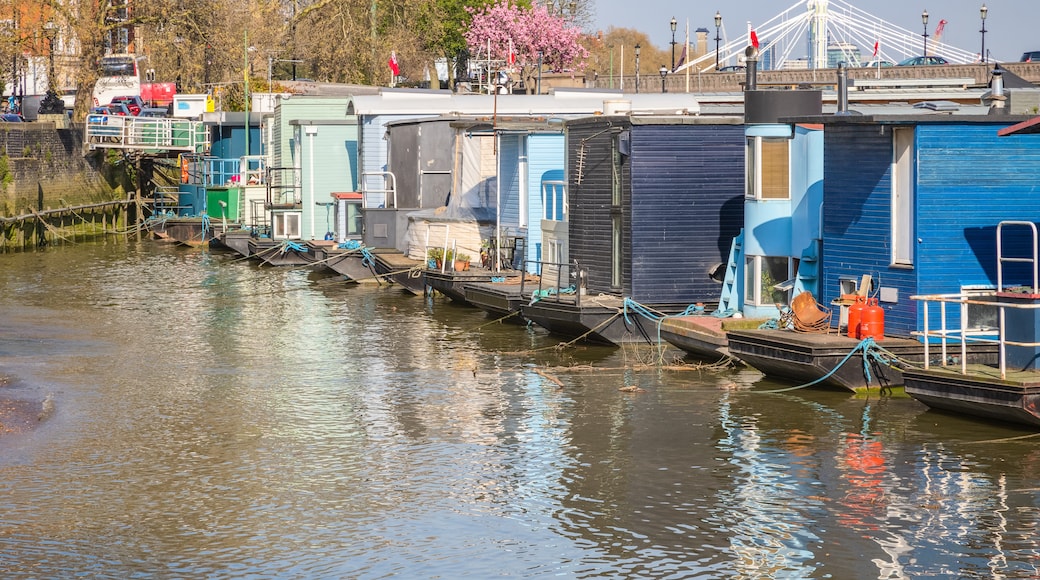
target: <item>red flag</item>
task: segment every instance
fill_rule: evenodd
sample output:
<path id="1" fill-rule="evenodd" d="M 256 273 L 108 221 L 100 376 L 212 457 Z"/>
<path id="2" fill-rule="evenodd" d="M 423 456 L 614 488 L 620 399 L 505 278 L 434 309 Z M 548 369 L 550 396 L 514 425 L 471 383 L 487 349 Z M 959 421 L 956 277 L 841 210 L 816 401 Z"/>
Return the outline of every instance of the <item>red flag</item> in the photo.
<path id="1" fill-rule="evenodd" d="M 879 47 L 879 41 L 876 40 L 873 49 L 873 56 L 877 58 Z"/>
<path id="2" fill-rule="evenodd" d="M 757 49 L 759 48 L 760 44 L 759 45 L 759 40 L 756 33 L 754 29 L 752 29 L 750 33 L 750 37 L 752 46 Z"/>
<path id="3" fill-rule="evenodd" d="M 395 51 L 392 51 L 390 58 L 388 61 L 388 65 L 392 72 L 394 76 L 399 76 L 399 66 Z"/>
<path id="4" fill-rule="evenodd" d="M 509 41 L 508 64 L 511 68 L 515 64 L 516 60 L 516 53 L 514 52 L 512 39 L 509 40 Z"/>

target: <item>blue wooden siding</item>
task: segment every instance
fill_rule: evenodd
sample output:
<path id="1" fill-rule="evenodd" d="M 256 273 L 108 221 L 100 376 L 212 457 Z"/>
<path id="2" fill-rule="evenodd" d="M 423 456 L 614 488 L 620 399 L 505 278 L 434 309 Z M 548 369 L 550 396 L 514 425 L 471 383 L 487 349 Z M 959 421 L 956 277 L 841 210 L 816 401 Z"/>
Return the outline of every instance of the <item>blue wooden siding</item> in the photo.
<path id="1" fill-rule="evenodd" d="M 540 260 L 539 248 L 541 243 L 542 233 L 540 225 L 544 212 L 542 201 L 542 181 L 560 181 L 564 180 L 564 150 L 565 142 L 562 133 L 553 134 L 532 134 L 527 137 L 528 168 L 529 176 L 527 182 L 528 189 L 527 194 L 528 205 L 527 218 L 527 238 L 526 259 L 533 261 Z M 537 270 L 533 264 L 531 270 Z"/>
<path id="2" fill-rule="evenodd" d="M 957 293 L 964 285 L 995 285 L 995 226 L 1002 220 L 1040 221 L 1040 205 L 1034 202 L 1040 175 L 1040 142 L 1033 136 L 997 137 L 997 130 L 1006 124 L 988 123 L 919 124 L 915 132 L 915 249 L 912 268 L 890 266 L 890 212 L 892 147 L 890 127 L 828 125 L 825 138 L 823 301 L 828 302 L 837 296 L 840 277 L 871 274 L 878 285 L 899 290 L 897 303 L 884 303 L 886 335 L 907 336 L 922 325 L 917 303 L 908 299 L 911 294 Z M 1008 251 L 1025 251 L 1020 243 L 1010 245 Z"/>
<path id="3" fill-rule="evenodd" d="M 743 226 L 745 137 L 743 125 L 653 125 L 632 126 L 631 189 L 630 224 L 625 227 L 631 232 L 625 260 L 631 265 L 630 287 L 626 289 L 635 301 L 660 303 L 705 302 L 718 300 L 720 285 L 709 278 L 708 272 L 717 264 L 727 262 L 732 240 Z"/>
<path id="4" fill-rule="evenodd" d="M 517 235 L 520 223 L 519 207 L 520 203 L 520 171 L 521 135 L 505 133 L 499 135 L 499 148 L 498 152 L 499 168 L 498 192 L 499 198 L 499 214 L 504 236 L 513 236 Z"/>
<path id="5" fill-rule="evenodd" d="M 892 144 L 890 127 L 883 132 L 878 125 L 860 126 L 832 126 L 825 128 L 824 161 L 823 281 L 821 302 L 828 304 L 839 296 L 841 278 L 859 279 L 863 274 L 870 274 L 877 285 L 897 289 L 898 303 L 881 305 L 885 308 L 885 332 L 891 335 L 907 335 L 916 325 L 916 306 L 908 297 L 916 292 L 916 271 L 912 268 L 894 268 L 890 267 L 891 178 Z"/>

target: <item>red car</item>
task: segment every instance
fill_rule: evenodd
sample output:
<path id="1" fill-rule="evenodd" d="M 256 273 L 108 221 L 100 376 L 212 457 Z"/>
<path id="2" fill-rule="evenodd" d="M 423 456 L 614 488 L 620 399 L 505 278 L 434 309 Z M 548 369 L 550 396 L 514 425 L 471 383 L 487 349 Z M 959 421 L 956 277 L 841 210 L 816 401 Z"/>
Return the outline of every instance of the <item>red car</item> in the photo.
<path id="1" fill-rule="evenodd" d="M 140 96 L 134 95 L 132 96 L 118 96 L 113 98 L 111 102 L 113 104 L 124 104 L 128 110 L 131 116 L 138 116 L 145 105 Z"/>

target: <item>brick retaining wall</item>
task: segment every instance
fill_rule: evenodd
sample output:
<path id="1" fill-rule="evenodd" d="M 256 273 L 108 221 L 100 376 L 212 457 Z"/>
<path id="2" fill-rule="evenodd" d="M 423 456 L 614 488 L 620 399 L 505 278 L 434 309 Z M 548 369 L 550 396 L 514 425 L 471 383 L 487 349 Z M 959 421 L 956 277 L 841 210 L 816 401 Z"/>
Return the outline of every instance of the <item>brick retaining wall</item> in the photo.
<path id="1" fill-rule="evenodd" d="M 24 214 L 28 208 L 43 209 L 108 201 L 122 198 L 126 195 L 103 173 L 103 154 L 94 154 L 84 157 L 82 125 L 58 129 L 53 123 L 36 122 L 32 123 L 0 123 L 0 217 Z"/>

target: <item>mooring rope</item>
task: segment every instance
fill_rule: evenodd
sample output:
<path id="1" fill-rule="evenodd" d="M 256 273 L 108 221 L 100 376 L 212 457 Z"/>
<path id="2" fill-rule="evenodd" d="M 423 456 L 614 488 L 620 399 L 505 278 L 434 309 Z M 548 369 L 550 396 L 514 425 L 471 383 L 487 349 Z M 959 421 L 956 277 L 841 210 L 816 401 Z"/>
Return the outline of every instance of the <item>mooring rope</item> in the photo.
<path id="1" fill-rule="evenodd" d="M 809 387 L 820 383 L 831 377 L 858 352 L 862 350 L 864 374 L 868 387 L 871 381 L 870 366 L 872 361 L 892 367 L 891 360 L 884 355 L 887 351 L 879 346 L 872 337 L 867 337 L 854 347 L 836 366 L 823 376 L 813 381 L 804 384 L 786 388 L 752 392 L 759 393 L 781 393 Z"/>

